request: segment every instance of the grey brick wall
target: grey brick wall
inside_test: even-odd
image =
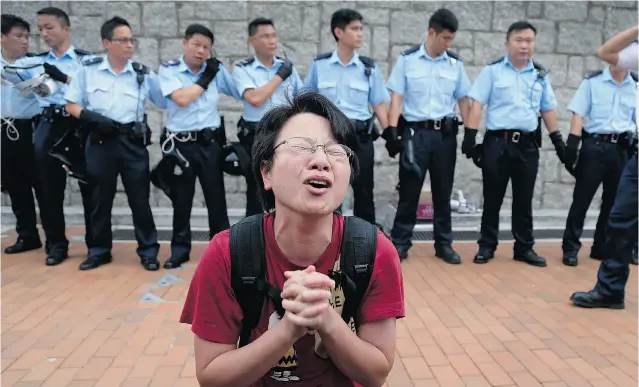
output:
[[[429,18],[433,11],[444,5],[454,11],[459,19],[461,28],[454,43],[454,49],[461,54],[472,81],[487,62],[503,54],[506,28],[516,20],[527,19],[538,28],[537,52],[535,59],[550,69],[553,83],[559,102],[558,112],[562,131],[568,132],[570,115],[565,108],[586,72],[598,70],[603,65],[595,56],[598,46],[618,31],[637,24],[637,2],[620,1],[539,2],[535,1],[465,2],[419,2],[385,1],[311,2],[298,1],[282,2],[263,1],[238,2],[115,2],[21,2],[3,1],[3,12],[19,14],[35,25],[35,12],[43,6],[54,5],[65,9],[71,17],[73,43],[80,48],[98,51],[102,49],[99,37],[99,26],[109,17],[119,15],[129,20],[140,40],[136,59],[154,68],[161,62],[179,56],[181,51],[181,35],[189,23],[197,22],[209,26],[216,35],[215,52],[227,66],[251,54],[246,41],[246,26],[251,19],[260,16],[272,17],[276,21],[281,48],[296,65],[304,78],[315,54],[333,49],[334,42],[329,30],[330,15],[338,8],[351,7],[360,11],[366,19],[365,42],[360,53],[373,57],[387,76],[400,51],[423,39]],[[535,190],[534,203],[535,209],[566,209],[570,204],[574,180],[559,164],[546,135]],[[388,158],[381,140],[376,143],[376,170],[375,191],[378,203],[386,202],[393,194],[398,177],[396,160]],[[481,175],[475,166],[459,154],[456,170],[455,190],[462,189],[468,199],[481,206]],[[229,208],[243,208],[245,183],[241,178],[226,177],[225,181]],[[225,97],[221,103],[229,138],[236,138],[235,125],[241,114],[241,104]],[[79,206],[80,198],[76,183],[71,181],[66,204]],[[169,206],[170,202],[162,193],[152,189],[151,206]],[[162,126],[163,114],[153,110],[150,114],[152,127],[157,133]],[[158,144],[150,147],[153,166],[160,157]],[[115,206],[127,206],[126,196],[118,191]],[[32,41],[32,50],[46,50],[44,45],[36,36]],[[198,190],[194,206],[204,206],[202,195]],[[511,195],[509,188],[503,209],[510,208]],[[3,204],[7,204],[9,198],[3,197]],[[600,204],[595,198],[593,208]]]

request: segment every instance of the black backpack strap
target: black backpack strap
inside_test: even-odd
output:
[[[345,300],[342,316],[347,324],[352,318],[355,323],[355,328],[359,327],[359,308],[369,285],[373,270],[374,261],[376,256],[377,236],[378,231],[377,227],[369,222],[354,216],[344,217],[344,230],[341,249],[341,253],[340,270],[345,276],[342,281]]]
[[[246,218],[230,227],[231,278],[231,284],[238,302],[243,312],[242,328],[240,334],[239,348],[249,343],[251,331],[256,327],[260,320],[262,309],[266,296],[274,301],[277,312],[283,317],[284,311],[281,305],[280,291],[265,281],[266,262],[263,229],[263,214],[258,214]]]

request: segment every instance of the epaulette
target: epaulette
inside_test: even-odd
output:
[[[461,62],[462,61],[460,56],[459,54],[455,52],[450,50],[446,50],[446,52],[448,56]]]
[[[246,66],[254,62],[255,61],[255,57],[251,57],[237,63],[237,65],[242,66]]]
[[[372,58],[365,56],[361,56],[360,54],[359,58],[360,60],[366,67],[373,68],[375,67],[375,62]]]
[[[488,65],[492,65],[502,62],[504,59],[504,57],[502,57],[489,63],[488,64]]]
[[[150,70],[149,69],[148,67],[138,62],[132,62],[132,65],[133,69],[136,73],[143,74],[148,74]]]
[[[547,72],[547,71],[544,67],[544,66],[537,62],[533,61],[533,67],[540,72]]]
[[[34,57],[38,55],[39,54],[31,53],[27,52],[25,55],[25,57]]]
[[[632,79],[636,82],[637,82],[639,78],[638,79],[638,74],[635,72],[631,71],[629,72]]]
[[[90,52],[82,49],[74,48],[74,51],[77,55],[82,56],[92,55],[94,54]]]
[[[48,55],[49,51],[47,51],[45,52],[40,53],[34,55],[36,56],[44,56]]]
[[[177,59],[170,59],[172,60],[168,60],[162,63],[161,66],[168,67],[175,66],[179,64],[181,62]]]
[[[322,54],[321,54],[315,57],[314,61],[320,60],[327,59],[331,57],[333,53],[331,52],[327,52]]]
[[[408,55],[412,54],[416,52],[420,49],[420,45],[416,45],[414,46],[409,48],[402,52],[402,55]]]
[[[93,57],[82,62],[82,65],[85,66],[89,66],[97,64],[102,63],[104,59],[103,57]]]
[[[603,74],[603,70],[598,70],[600,71],[597,71],[590,73],[585,76],[585,79],[590,79],[600,75]]]

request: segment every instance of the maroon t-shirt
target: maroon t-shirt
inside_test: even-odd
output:
[[[223,344],[237,344],[240,332],[243,313],[235,297],[231,284],[231,271],[229,234],[228,230],[217,234],[208,245],[194,274],[185,303],[180,322],[192,325],[192,331],[202,339]],[[324,359],[316,354],[315,345],[320,336],[310,333],[298,340],[271,370],[252,387],[290,386],[309,385],[317,386],[350,387],[357,385],[343,375],[330,358]],[[361,304],[360,317],[362,323],[391,318],[400,318],[405,316],[403,283],[400,262],[395,248],[383,233],[379,232],[374,267],[369,287]],[[266,270],[266,281],[278,288],[282,288],[286,280],[283,272],[305,269],[291,263],[277,245],[273,228],[274,215],[266,215],[264,219]],[[343,216],[334,215],[332,241],[315,264],[316,271],[326,274],[332,269],[339,258],[344,222]],[[267,299],[268,304],[262,310],[260,321],[251,335],[252,342],[280,320],[271,300]]]

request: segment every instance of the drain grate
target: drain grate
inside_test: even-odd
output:
[[[550,240],[562,239],[564,230],[562,229],[540,229],[533,232],[534,238],[538,241],[552,239]],[[135,241],[135,236],[134,231],[130,229],[115,229],[113,232],[113,241]],[[453,231],[453,237],[455,241],[475,241],[479,239],[479,231]],[[433,241],[433,231],[415,231],[413,234],[413,241]],[[192,242],[208,242],[210,239],[208,231],[198,231],[192,231]],[[172,230],[162,229],[158,231],[158,240],[161,242],[171,242]],[[514,239],[510,230],[505,230],[499,232],[499,240],[505,241]],[[583,230],[582,238],[591,239],[594,235],[594,230]]]

